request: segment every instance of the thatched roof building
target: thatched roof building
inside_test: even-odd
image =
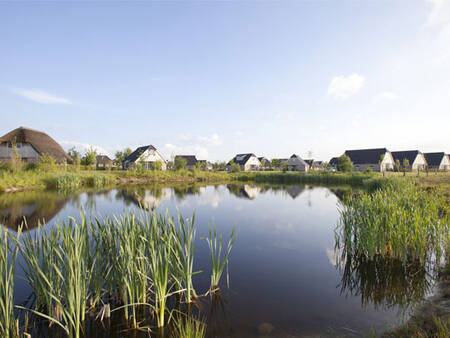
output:
[[[70,161],[71,159],[59,144],[47,134],[43,132],[23,127],[20,127],[0,137],[0,161],[8,161],[11,159],[12,145],[14,142],[17,146],[19,155],[25,162],[36,162],[41,155],[45,154],[54,158],[58,163],[62,163],[67,160]]]

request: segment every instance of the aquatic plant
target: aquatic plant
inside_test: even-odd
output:
[[[437,260],[439,260],[450,238],[450,232],[448,220],[448,215],[444,214],[442,208],[445,204],[445,197],[438,194],[430,194],[410,184],[405,184],[401,188],[390,186],[378,190],[373,193],[362,193],[349,199],[340,211],[340,218],[336,236],[337,245],[343,248],[350,255],[364,255],[371,258],[379,254],[398,258],[405,262],[408,258],[416,258],[423,262],[435,255]]]
[[[225,266],[227,267],[227,278],[228,276],[228,266],[229,256],[231,252],[232,247],[236,239],[235,227],[233,227],[226,249],[222,255],[222,235],[217,236],[216,226],[214,226],[213,230],[209,227],[209,237],[206,238],[206,240],[210,249],[211,265],[212,269],[211,278],[211,286],[212,290],[217,289],[219,285],[220,280],[224,270]]]
[[[4,227],[0,236],[0,335],[6,338],[19,336],[18,331],[18,325],[14,315],[14,300],[13,296],[14,282],[15,264],[18,252],[18,241],[21,231],[19,230],[16,236],[11,238],[7,231]]]
[[[174,328],[174,336],[184,338],[202,338],[206,336],[206,326],[205,322],[199,319],[194,318],[191,316],[181,314],[176,318]]]

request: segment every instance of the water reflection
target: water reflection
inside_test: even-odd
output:
[[[342,260],[338,260],[337,265],[342,274],[341,282],[338,287],[340,289],[340,293],[346,295],[359,296],[363,307],[372,304],[377,308],[379,307],[384,308],[398,307],[403,310],[407,310],[422,301],[432,290],[438,273],[430,266],[425,265],[419,261],[409,259],[405,262],[399,259],[376,255],[372,260],[363,255],[347,255],[343,254]]]
[[[46,192],[41,191],[37,192],[21,192],[4,194],[0,194],[0,223],[12,230],[17,231],[18,227],[26,220],[27,227],[24,231],[34,228],[40,223],[50,222],[64,207],[69,199],[69,198],[54,192]]]
[[[236,196],[236,197],[253,200],[257,197],[259,193],[264,192],[267,190],[262,191],[262,190],[261,186],[256,185],[244,184],[228,184],[227,187],[230,193]]]
[[[116,199],[124,201],[127,206],[133,205],[142,207],[143,209],[154,211],[163,201],[169,194],[166,189],[151,187],[133,187],[131,188],[124,188],[117,191],[116,195]]]

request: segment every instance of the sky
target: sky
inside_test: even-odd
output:
[[[264,1],[66,2],[0,2],[0,135],[22,126],[45,131],[66,149],[74,147],[81,151],[93,146],[99,152],[112,156],[118,150],[152,144],[168,159],[177,154],[195,154],[200,159],[226,161],[238,153],[252,153],[269,158],[285,158],[294,154],[325,161],[349,149],[386,147],[390,150],[450,151],[450,0],[331,1]]]

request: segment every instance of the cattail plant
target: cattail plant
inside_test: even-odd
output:
[[[220,280],[224,270],[227,266],[227,282],[228,280],[228,266],[229,256],[231,252],[232,247],[236,239],[236,232],[234,226],[227,245],[226,249],[222,254],[222,235],[220,234],[218,238],[215,224],[213,230],[209,227],[209,237],[206,238],[206,240],[210,249],[211,264],[212,268],[211,281],[211,286],[212,290],[217,289],[219,285]]]

